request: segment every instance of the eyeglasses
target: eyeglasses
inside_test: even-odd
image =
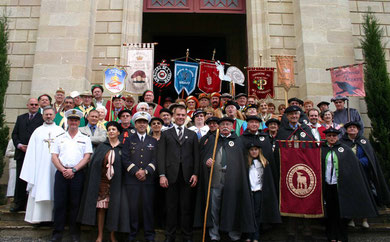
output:
[[[325,136],[330,137],[335,137],[339,135],[337,134],[328,134]]]
[[[38,106],[38,104],[28,104],[31,106]]]
[[[159,122],[152,122],[151,125],[163,125]]]

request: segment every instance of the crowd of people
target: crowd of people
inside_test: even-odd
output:
[[[309,219],[280,216],[279,197],[280,161],[278,140],[316,140],[321,147],[322,177],[326,225],[326,235],[329,241],[348,241],[347,225],[354,226],[355,219],[362,219],[362,226],[369,228],[367,218],[377,216],[379,207],[390,205],[390,194],[374,151],[368,139],[363,136],[364,125],[358,110],[344,107],[348,97],[335,97],[330,100],[336,107],[335,111],[329,111],[330,102],[322,101],[315,106],[311,100],[303,101],[295,97],[288,100],[288,106],[282,104],[277,107],[273,104],[242,93],[233,97],[228,93],[213,93],[179,99],[166,98],[161,106],[155,103],[154,91],[145,91],[138,103],[132,95],[115,95],[109,100],[103,98],[104,88],[100,85],[93,85],[90,91],[81,92],[72,91],[68,97],[65,90],[60,88],[55,92],[54,102],[49,94],[43,94],[36,98],[30,98],[27,103],[28,112],[17,117],[6,155],[14,158],[16,165],[9,165],[13,172],[8,186],[15,184],[14,195],[11,187],[8,194],[14,196],[14,202],[11,212],[26,211],[25,221],[35,224],[53,222],[52,241],[61,241],[67,222],[72,241],[80,241],[80,223],[98,227],[97,242],[102,241],[104,228],[110,231],[110,241],[116,241],[116,232],[128,233],[127,241],[136,241],[137,234],[142,226],[146,241],[155,241],[155,228],[159,223],[165,230],[166,242],[175,241],[179,226],[182,241],[193,241],[193,229],[203,227],[205,210],[208,206],[208,215],[206,221],[210,241],[221,241],[221,231],[232,241],[261,241],[263,224],[286,223],[288,241],[296,241],[299,223],[304,225],[303,235],[306,241],[313,241]]]

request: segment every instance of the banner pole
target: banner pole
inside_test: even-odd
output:
[[[210,170],[210,174],[208,188],[206,204],[204,219],[203,229],[202,242],[205,242],[205,238],[206,230],[207,219],[209,204],[210,197],[211,183],[213,174],[213,170],[215,161],[216,150],[219,136],[219,129],[217,129],[216,132],[216,137],[214,145],[212,158],[213,160]]]
[[[288,90],[287,92],[286,88],[284,88],[285,100],[286,109],[288,106]]]
[[[109,120],[107,121],[113,121],[111,119],[112,109],[113,101],[113,97],[112,94],[110,99],[111,99],[110,105],[109,116]]]
[[[350,113],[349,102],[349,98],[347,101],[347,110],[348,122],[352,121],[351,120]]]

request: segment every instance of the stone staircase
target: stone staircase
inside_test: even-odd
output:
[[[13,213],[9,213],[9,206],[0,206],[0,241],[16,241],[47,241],[51,238],[52,228],[49,226],[40,226],[40,227],[24,222],[25,212]],[[356,224],[356,228],[349,228],[349,235],[350,241],[390,241],[390,209],[380,210],[380,217],[369,219],[370,227],[369,229],[365,229],[360,226],[361,222],[357,219]],[[286,237],[285,224],[270,227],[266,226],[264,229],[262,237],[264,241],[284,241]],[[319,220],[313,220],[312,226],[313,236],[315,240],[321,242],[326,240],[324,231],[323,220],[317,219]],[[95,241],[97,233],[96,227],[82,226],[82,232],[81,241]],[[159,229],[156,232],[156,241],[164,241],[164,235],[163,230]],[[202,235],[201,229],[194,232],[194,241],[201,241]],[[118,234],[117,237],[118,241],[126,241],[126,234]],[[69,235],[65,232],[63,241],[69,241]],[[109,234],[108,231],[105,235],[105,241],[109,241]],[[226,235],[223,234],[222,241],[229,241]],[[143,241],[142,233],[140,233],[139,240]],[[298,237],[298,241],[303,238]],[[181,238],[179,234],[177,238]]]

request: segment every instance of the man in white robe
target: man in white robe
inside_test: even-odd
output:
[[[30,139],[20,176],[20,178],[28,183],[27,185],[28,199],[26,211],[25,220],[30,223],[37,223],[51,221],[53,220],[54,182],[54,175],[56,170],[51,160],[51,156],[50,149],[53,144],[56,137],[65,131],[54,123],[55,111],[52,107],[48,106],[43,109],[43,115],[44,123],[34,131]]]

